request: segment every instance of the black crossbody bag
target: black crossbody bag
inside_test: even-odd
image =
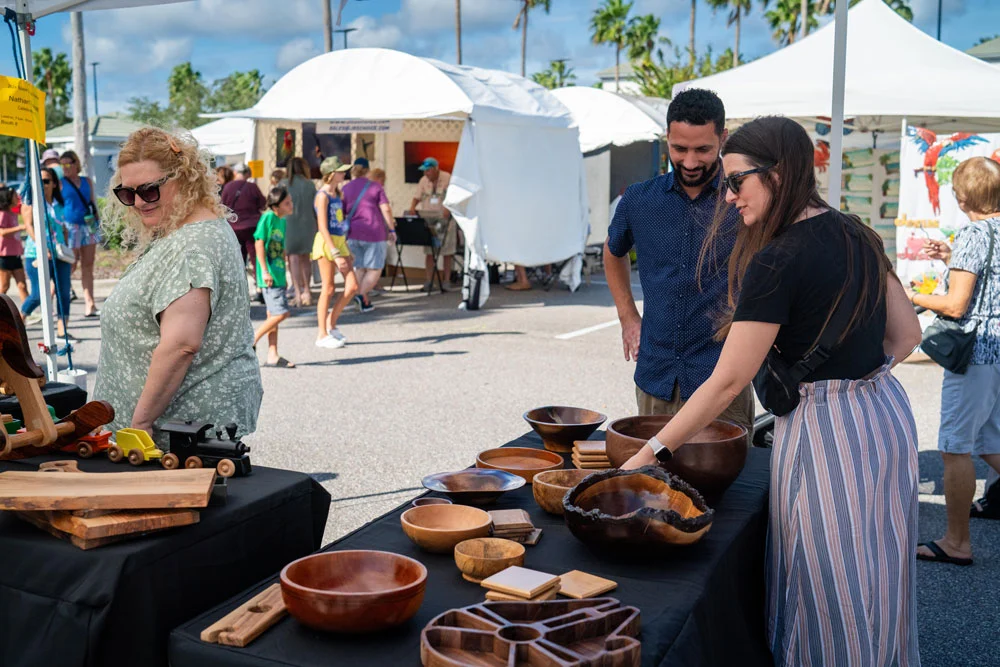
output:
[[[815,345],[792,366],[785,362],[777,348],[772,347],[752,382],[758,398],[765,409],[776,416],[785,416],[798,406],[800,400],[799,385],[804,379],[828,360],[849,323],[854,308],[847,307],[847,299],[842,298]]]
[[[977,337],[978,323],[968,331],[957,320],[939,315],[927,328],[922,335],[921,349],[934,361],[947,370],[957,374],[965,374],[972,357]],[[982,289],[976,301],[970,305],[969,312],[974,312],[978,304],[984,297],[989,285],[994,247],[994,232],[992,226],[987,223],[989,238],[989,247],[982,279]]]

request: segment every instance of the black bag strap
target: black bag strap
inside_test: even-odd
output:
[[[86,205],[93,215],[97,218],[97,210],[95,205],[90,197],[84,197],[81,189],[68,178],[64,178],[64,180],[69,183],[76,192],[81,202]],[[85,177],[81,177],[81,182],[83,182]],[[91,192],[93,192],[93,187],[91,183]]]
[[[350,224],[354,216],[363,197],[366,193],[373,182],[369,179],[363,187],[357,198],[351,208],[345,220],[349,224]]]
[[[839,340],[848,327],[854,308],[847,306],[850,300],[844,295],[833,313],[815,345],[803,355],[801,359],[789,368],[790,379],[797,385],[829,359]]]

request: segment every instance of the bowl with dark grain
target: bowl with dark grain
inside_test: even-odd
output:
[[[459,471],[437,473],[423,478],[422,483],[424,487],[430,490],[448,495],[454,502],[475,505],[489,504],[496,501],[502,494],[522,487],[526,483],[523,477],[501,470],[478,468],[472,468]]]
[[[532,488],[533,496],[540,507],[547,512],[558,515],[563,515],[563,497],[586,477],[593,472],[592,470],[570,469],[544,471],[536,474],[533,480]]]
[[[547,470],[562,468],[565,462],[562,456],[557,453],[545,450],[521,447],[501,447],[480,452],[477,456],[477,468],[502,470],[522,477],[526,483],[531,484],[535,474]]]
[[[745,465],[748,449],[747,428],[724,420],[715,420],[674,452],[673,457],[668,463],[661,464],[664,469],[680,477],[704,495],[716,496],[725,491],[739,475]],[[638,416],[615,420],[608,425],[606,443],[607,456],[612,466],[620,467],[669,422],[671,416]]]
[[[564,406],[545,406],[525,412],[523,417],[533,430],[542,438],[545,448],[551,451],[563,453],[571,453],[575,441],[588,439],[607,419],[607,415],[588,409]]]
[[[423,601],[427,575],[426,567],[414,559],[388,552],[364,550],[348,550],[317,553],[294,561],[283,568],[280,574],[282,597],[290,615],[306,626],[321,631],[341,633],[363,633],[374,632],[402,624],[415,615]]]

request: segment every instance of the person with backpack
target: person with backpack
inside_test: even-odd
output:
[[[100,316],[94,298],[94,264],[97,244],[101,242],[99,226],[100,222],[96,201],[95,188],[91,179],[80,175],[80,161],[78,155],[71,149],[61,154],[60,158],[63,174],[61,185],[64,202],[64,218],[67,225],[69,245],[75,253],[80,270],[84,301],[84,317],[89,318]]]

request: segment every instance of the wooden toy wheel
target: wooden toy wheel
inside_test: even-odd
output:
[[[78,443],[77,452],[78,456],[82,458],[89,458],[93,456],[94,452],[93,448],[90,443],[84,442]]]
[[[108,456],[109,460],[116,463],[121,461],[124,457],[124,453],[122,449],[116,445],[112,445],[108,450]]]
[[[217,472],[223,477],[232,477],[236,471],[236,467],[233,461],[226,459],[222,459],[217,465]]]
[[[136,448],[129,451],[128,456],[128,460],[132,465],[137,466],[141,465],[145,462],[145,458],[141,449]]]
[[[200,457],[193,456],[186,459],[184,463],[184,467],[188,469],[194,469],[203,467],[203,463]]]
[[[171,470],[176,469],[180,467],[180,461],[177,455],[172,453],[168,453],[162,457],[161,461],[162,465],[165,469]]]

